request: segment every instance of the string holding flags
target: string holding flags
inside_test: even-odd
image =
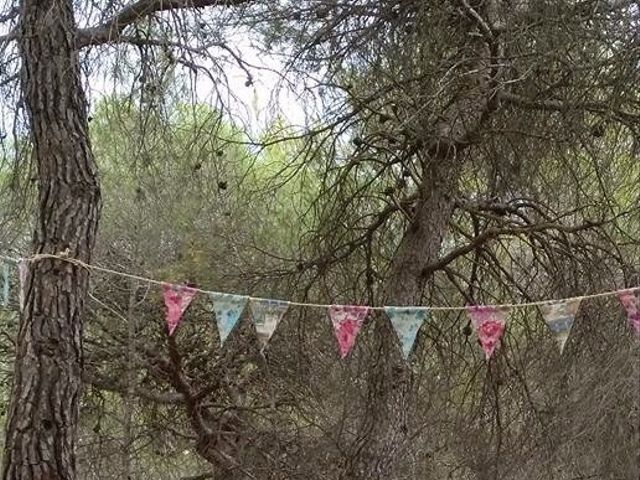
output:
[[[630,290],[619,292],[618,297],[626,311],[629,324],[634,330],[637,335],[640,336],[640,290],[636,289],[637,290]]]
[[[184,285],[176,285],[163,283],[162,286],[164,302],[166,307],[166,320],[169,336],[173,335],[181,320],[184,313],[197,293],[197,289]]]
[[[237,323],[244,309],[249,297],[248,296],[211,292],[209,295],[211,299],[220,337],[220,343],[223,345],[226,339]]]
[[[401,344],[403,356],[406,360],[413,348],[418,331],[423,323],[426,319],[428,314],[428,310],[424,308],[408,307],[385,307],[385,311],[388,316]]]
[[[541,305],[540,309],[544,319],[549,329],[553,335],[559,347],[561,355],[563,351],[568,338],[582,299],[575,299],[564,301],[556,302],[545,305]]]
[[[556,300],[545,300],[499,305],[411,307],[333,305],[266,299],[210,291],[182,285],[173,285],[157,280],[89,264],[78,259],[69,257],[65,254],[36,254],[29,258],[16,259],[0,255],[1,259],[15,263],[18,267],[20,284],[20,308],[24,310],[26,286],[31,263],[44,259],[54,259],[74,264],[81,267],[162,286],[166,310],[166,320],[169,336],[174,333],[190,303],[198,292],[209,294],[213,303],[222,344],[237,323],[248,300],[251,304],[252,315],[259,341],[263,350],[290,305],[327,309],[334,329],[341,357],[345,358],[353,348],[358,334],[368,313],[372,311],[386,311],[402,346],[403,357],[407,358],[413,347],[418,329],[432,311],[457,311],[466,310],[477,333],[479,342],[485,353],[485,358],[490,359],[500,342],[505,330],[507,317],[511,309],[539,306],[546,322],[556,339],[562,352],[573,324],[575,315],[582,300],[613,296],[617,296],[625,309],[630,326],[640,336],[640,286]],[[7,281],[2,292],[6,293]]]
[[[287,311],[289,307],[289,302],[279,300],[265,299],[260,299],[250,298],[252,316],[256,331],[258,340],[261,346],[261,351],[263,351],[273,334],[276,328]]]
[[[483,305],[467,306],[467,312],[476,331],[480,343],[484,351],[487,361],[491,358],[497,346],[499,345],[504,332],[509,311],[508,307]]]
[[[366,306],[342,305],[333,305],[329,307],[328,314],[333,326],[337,341],[341,358],[345,358],[351,351],[355,343],[358,334],[369,311],[370,307]]]

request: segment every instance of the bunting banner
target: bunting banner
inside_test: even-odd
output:
[[[385,312],[389,318],[401,344],[403,356],[407,359],[413,348],[417,334],[422,324],[426,319],[428,314],[428,310],[424,308],[400,307],[385,307]]]
[[[499,343],[504,332],[509,311],[508,307],[475,305],[466,307],[467,312],[476,331],[480,344],[484,350],[486,359],[490,359]]]
[[[341,358],[345,358],[349,354],[353,347],[357,336],[369,311],[369,306],[337,305],[333,305],[329,307],[328,313],[334,329],[338,344]]]
[[[628,291],[618,293],[618,297],[626,311],[629,324],[635,330],[636,334],[640,336],[640,300],[638,296],[640,291],[636,291],[635,293]]]
[[[19,298],[20,312],[24,309],[25,305],[26,295],[26,284],[29,270],[28,261],[22,257],[18,262],[18,269],[20,289],[19,292]]]
[[[566,301],[552,303],[540,306],[540,310],[545,321],[549,329],[554,336],[560,350],[561,355],[567,341],[582,299],[575,299]]]
[[[63,252],[59,254],[35,254],[31,257],[18,259],[0,255],[1,260],[17,264],[19,275],[19,305],[22,312],[25,307],[31,264],[46,258],[54,258],[93,270],[162,286],[169,335],[173,335],[187,309],[198,292],[210,294],[222,345],[236,326],[248,301],[251,305],[253,321],[262,350],[266,346],[290,305],[326,310],[332,323],[341,358],[347,357],[354,347],[356,339],[369,312],[374,310],[386,312],[398,337],[404,359],[408,358],[414,347],[417,333],[426,319],[435,311],[467,311],[487,360],[491,358],[502,339],[510,310],[538,306],[562,353],[575,320],[575,316],[583,300],[612,296],[617,296],[625,309],[630,326],[640,338],[640,286],[593,293],[569,298],[497,305],[439,306],[424,307],[420,306],[374,306],[332,305],[257,298],[193,288],[186,285],[173,285],[161,281],[86,263]],[[0,288],[0,304],[8,306],[12,285],[12,278],[6,264],[3,264],[3,284]]]
[[[261,351],[263,351],[269,341],[282,318],[287,311],[289,306],[289,302],[277,300],[265,299],[256,299],[250,298],[252,316],[256,331],[258,340],[261,346]]]
[[[166,321],[168,328],[168,332],[170,336],[174,333],[180,322],[184,313],[198,292],[194,289],[185,285],[174,285],[163,282],[162,286],[164,301],[166,308]]]
[[[223,344],[230,333],[234,328],[243,312],[246,304],[248,300],[247,296],[211,292],[209,295],[211,299],[220,337],[220,343]]]

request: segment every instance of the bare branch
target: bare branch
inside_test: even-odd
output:
[[[503,91],[496,93],[500,100],[519,106],[532,109],[550,111],[584,110],[596,114],[607,116],[611,116],[628,125],[633,125],[640,121],[640,114],[628,112],[614,108],[609,104],[602,102],[573,102],[564,100],[548,99],[534,99],[509,92]]]
[[[111,42],[118,41],[125,28],[154,13],[173,10],[197,8],[238,6],[249,2],[250,0],[140,0],[127,6],[119,12],[101,24],[94,27],[79,30],[76,43],[78,48],[89,46],[95,46]]]

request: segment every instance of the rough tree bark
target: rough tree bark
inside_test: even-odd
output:
[[[465,88],[452,94],[452,100],[436,125],[424,125],[424,129],[433,140],[421,153],[424,160],[422,167],[422,182],[412,218],[391,263],[384,285],[383,299],[385,305],[421,305],[425,288],[433,276],[432,266],[440,259],[443,240],[448,231],[455,204],[455,194],[465,153],[480,130],[497,107],[494,97],[499,70],[492,67],[492,62],[501,50],[499,46],[464,37],[464,49],[475,52],[474,60],[466,73]],[[344,470],[343,479],[383,479],[392,477],[398,455],[415,433],[411,426],[412,390],[412,375],[396,354],[395,336],[389,321],[383,316],[377,316],[375,325],[376,331],[367,383],[367,412],[359,429],[360,444],[356,446],[356,453]]]
[[[359,427],[360,444],[355,446],[355,453],[343,470],[341,479],[378,479],[391,478],[398,452],[411,434],[409,423],[411,402],[406,401],[411,388],[410,371],[405,368],[397,355],[395,336],[388,321],[382,314],[375,318],[375,342],[372,349],[367,387],[368,393],[367,415],[363,415],[363,422]],[[455,156],[448,158],[440,158],[434,161],[420,188],[420,196],[415,206],[415,213],[394,257],[385,285],[385,305],[421,305],[424,290],[433,273],[425,271],[425,267],[435,262],[440,256],[442,243],[454,210],[454,192],[457,181]]]
[[[20,47],[22,59],[22,88],[29,115],[38,174],[39,208],[33,247],[35,254],[58,254],[66,251],[69,257],[90,262],[101,205],[99,183],[89,140],[86,99],[81,83],[78,55],[74,48],[76,31],[71,0],[22,0]],[[26,289],[26,300],[21,319],[4,454],[2,479],[67,480],[76,478],[75,453],[76,435],[82,380],[82,318],[89,277],[85,269],[59,259],[42,259],[31,262]]]

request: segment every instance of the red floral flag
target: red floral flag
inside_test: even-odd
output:
[[[640,300],[638,297],[639,291],[634,292],[632,291],[623,291],[618,294],[619,299],[627,312],[627,316],[630,326],[635,330],[636,334],[640,336]]]
[[[196,289],[183,285],[175,285],[164,283],[162,285],[164,301],[166,308],[166,320],[169,335],[172,335],[178,326],[184,313],[197,293]]]
[[[485,353],[486,359],[489,360],[493,354],[500,341],[505,329],[507,317],[509,313],[508,309],[504,307],[488,306],[475,306],[470,306],[466,309],[478,336],[481,345]]]
[[[369,306],[348,306],[334,305],[329,308],[329,316],[331,320],[338,343],[341,358],[345,358],[353,348],[357,336],[369,311]]]

